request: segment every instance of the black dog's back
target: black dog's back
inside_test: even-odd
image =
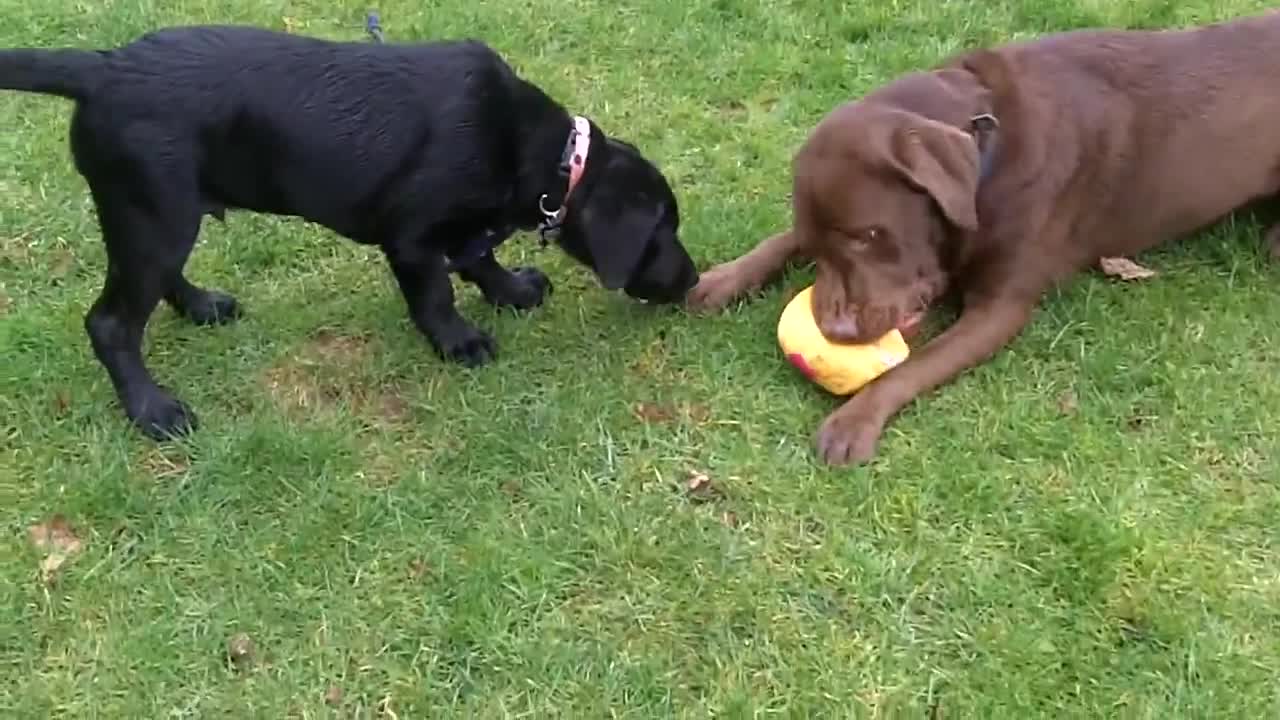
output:
[[[18,50],[0,52],[0,87],[58,94],[78,100],[72,141],[79,169],[89,178],[128,158],[96,156],[108,147],[116,152],[143,144],[179,155],[192,151],[203,205],[214,213],[225,207],[305,217],[356,240],[370,241],[411,214],[445,215],[493,206],[500,199],[456,193],[423,193],[424,188],[492,188],[510,148],[495,147],[489,138],[510,136],[506,129],[491,126],[509,120],[510,89],[517,78],[500,57],[480,42],[462,41],[409,45],[334,42],[239,26],[196,26],[158,30],[110,51]]]

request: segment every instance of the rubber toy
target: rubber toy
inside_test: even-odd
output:
[[[909,354],[909,346],[899,330],[894,329],[874,342],[862,344],[832,343],[821,333],[814,318],[811,305],[812,285],[796,295],[783,310],[778,325],[778,342],[787,360],[809,379],[831,393],[837,395],[850,395],[906,359]]]

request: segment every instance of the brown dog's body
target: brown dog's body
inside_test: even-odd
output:
[[[991,357],[1022,330],[1047,289],[1104,257],[1129,256],[1204,227],[1243,205],[1280,193],[1280,13],[1274,13],[1183,31],[1076,31],[964,54],[927,73],[913,73],[835,110],[821,122],[794,158],[793,229],[771,237],[742,257],[708,270],[689,297],[694,308],[715,309],[773,279],[793,257],[817,261],[814,308],[822,332],[834,340],[863,341],[916,322],[923,309],[947,292],[963,304],[958,320],[902,364],[867,386],[825,421],[817,439],[820,453],[827,463],[863,462],[873,457],[885,423],[911,400]],[[1280,254],[1280,231],[1268,232],[1273,255]]]

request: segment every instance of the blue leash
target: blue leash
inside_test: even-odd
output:
[[[365,14],[365,32],[369,33],[369,37],[374,38],[374,42],[385,42],[383,35],[383,21],[378,16],[378,10],[370,10],[369,14]]]

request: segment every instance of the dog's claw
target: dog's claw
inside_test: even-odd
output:
[[[713,267],[700,274],[698,282],[689,292],[686,297],[686,306],[696,312],[713,312],[723,308],[744,292],[744,283],[737,268],[730,261]]]
[[[215,291],[207,291],[199,304],[185,308],[184,313],[193,324],[205,326],[210,325],[227,324],[239,318],[242,314],[237,301],[232,295]]]
[[[487,334],[481,331],[472,329],[470,333],[461,339],[446,345],[443,349],[443,355],[450,360],[469,368],[476,368],[487,364],[497,357],[497,349],[495,340]]]
[[[816,445],[821,460],[828,465],[837,466],[866,464],[872,460],[877,453],[879,441],[883,431],[884,424],[847,406],[835,412],[826,419],[818,432]]]
[[[522,310],[532,309],[540,306],[553,291],[554,287],[549,278],[537,268],[528,266],[521,266],[510,269],[511,275],[519,282],[518,289],[508,298],[503,299],[507,302],[498,303],[504,306]]]
[[[198,425],[195,413],[184,403],[170,395],[158,389],[129,404],[128,415],[132,422],[149,438],[159,441],[167,441],[185,436],[196,430]]]

